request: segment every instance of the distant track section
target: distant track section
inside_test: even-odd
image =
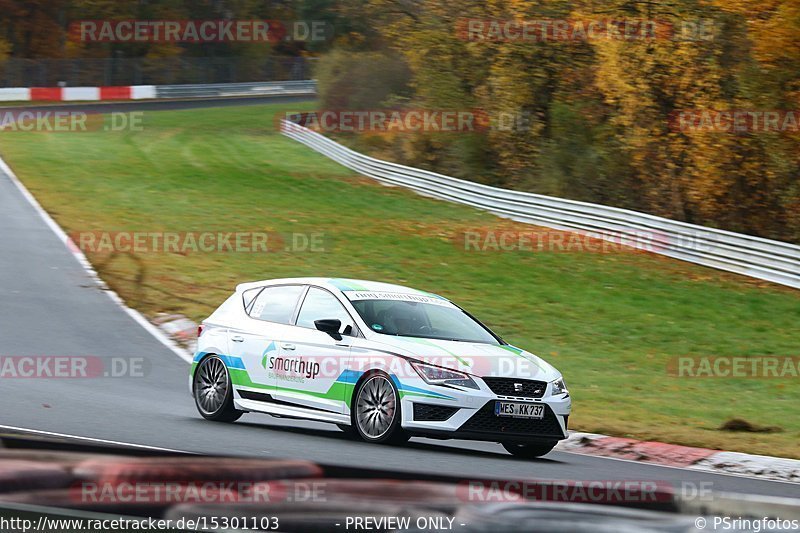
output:
[[[47,103],[34,103],[30,105],[0,106],[0,112],[7,112],[16,113],[24,110],[38,112],[79,111],[87,113],[105,113],[143,111],[173,111],[198,109],[273,104],[288,104],[311,101],[315,99],[315,95],[278,95],[274,95],[202,98],[123,101],[95,102]],[[4,115],[0,115],[1,121]]]
[[[301,80],[299,81],[277,81],[229,84],[156,85],[117,86],[103,87],[44,87],[22,88],[0,88],[0,102],[23,101],[51,102],[80,101],[106,101],[193,98],[218,98],[281,95],[316,95],[316,82],[312,80]]]

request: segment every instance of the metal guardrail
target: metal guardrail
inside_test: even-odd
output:
[[[659,254],[800,289],[800,246],[671,220],[635,211],[493,187],[373,158],[354,151],[314,131],[286,120],[281,120],[281,133],[349,168],[383,183],[409,188],[423,195],[473,206],[513,220],[563,230],[582,232],[601,239],[640,243],[644,234],[649,244],[644,248]]]
[[[316,95],[316,82],[312,80],[304,80],[300,81],[261,82],[253,83],[223,84],[156,85],[156,98],[191,98],[230,97],[276,95]]]
[[[169,85],[207,83],[243,83],[264,80],[305,80],[313,77],[313,70],[318,58],[273,56],[255,58],[243,57],[188,57],[181,56],[156,58],[53,58],[31,59],[16,58],[0,59],[0,87],[54,87],[62,84],[75,87],[86,86]]]

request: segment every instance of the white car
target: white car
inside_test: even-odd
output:
[[[531,458],[545,455],[566,435],[571,399],[560,372],[539,357],[510,345],[461,308],[441,296],[393,284],[344,279],[296,278],[244,283],[198,328],[198,349],[191,368],[190,385],[199,413],[208,420],[235,421],[246,411],[333,423],[369,442],[401,442],[412,436],[477,440],[500,442],[512,455]]]

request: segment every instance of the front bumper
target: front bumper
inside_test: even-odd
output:
[[[571,408],[571,397],[567,394],[555,396],[547,394],[540,398],[524,398],[500,396],[492,392],[482,381],[479,390],[459,390],[446,388],[449,400],[426,397],[405,396],[402,400],[402,427],[412,435],[443,439],[457,439],[520,443],[551,442],[565,439],[568,435],[567,424]],[[546,407],[543,419],[516,418],[496,416],[494,410],[496,401],[507,401],[542,404]]]

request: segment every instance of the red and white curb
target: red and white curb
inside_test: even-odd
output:
[[[723,474],[735,475],[779,481],[800,483],[800,460],[717,450],[616,437],[590,433],[572,432],[569,438],[559,443],[555,450],[560,451],[612,458],[637,462]]]
[[[156,98],[156,86],[151,85],[135,86],[85,87],[52,87],[30,88],[0,88],[0,102],[5,101],[93,101],[116,100],[129,100],[152,99]]]
[[[196,352],[197,342],[197,336],[198,324],[182,315],[176,314],[167,314],[159,313],[152,321],[161,331],[174,341],[191,353]]]

